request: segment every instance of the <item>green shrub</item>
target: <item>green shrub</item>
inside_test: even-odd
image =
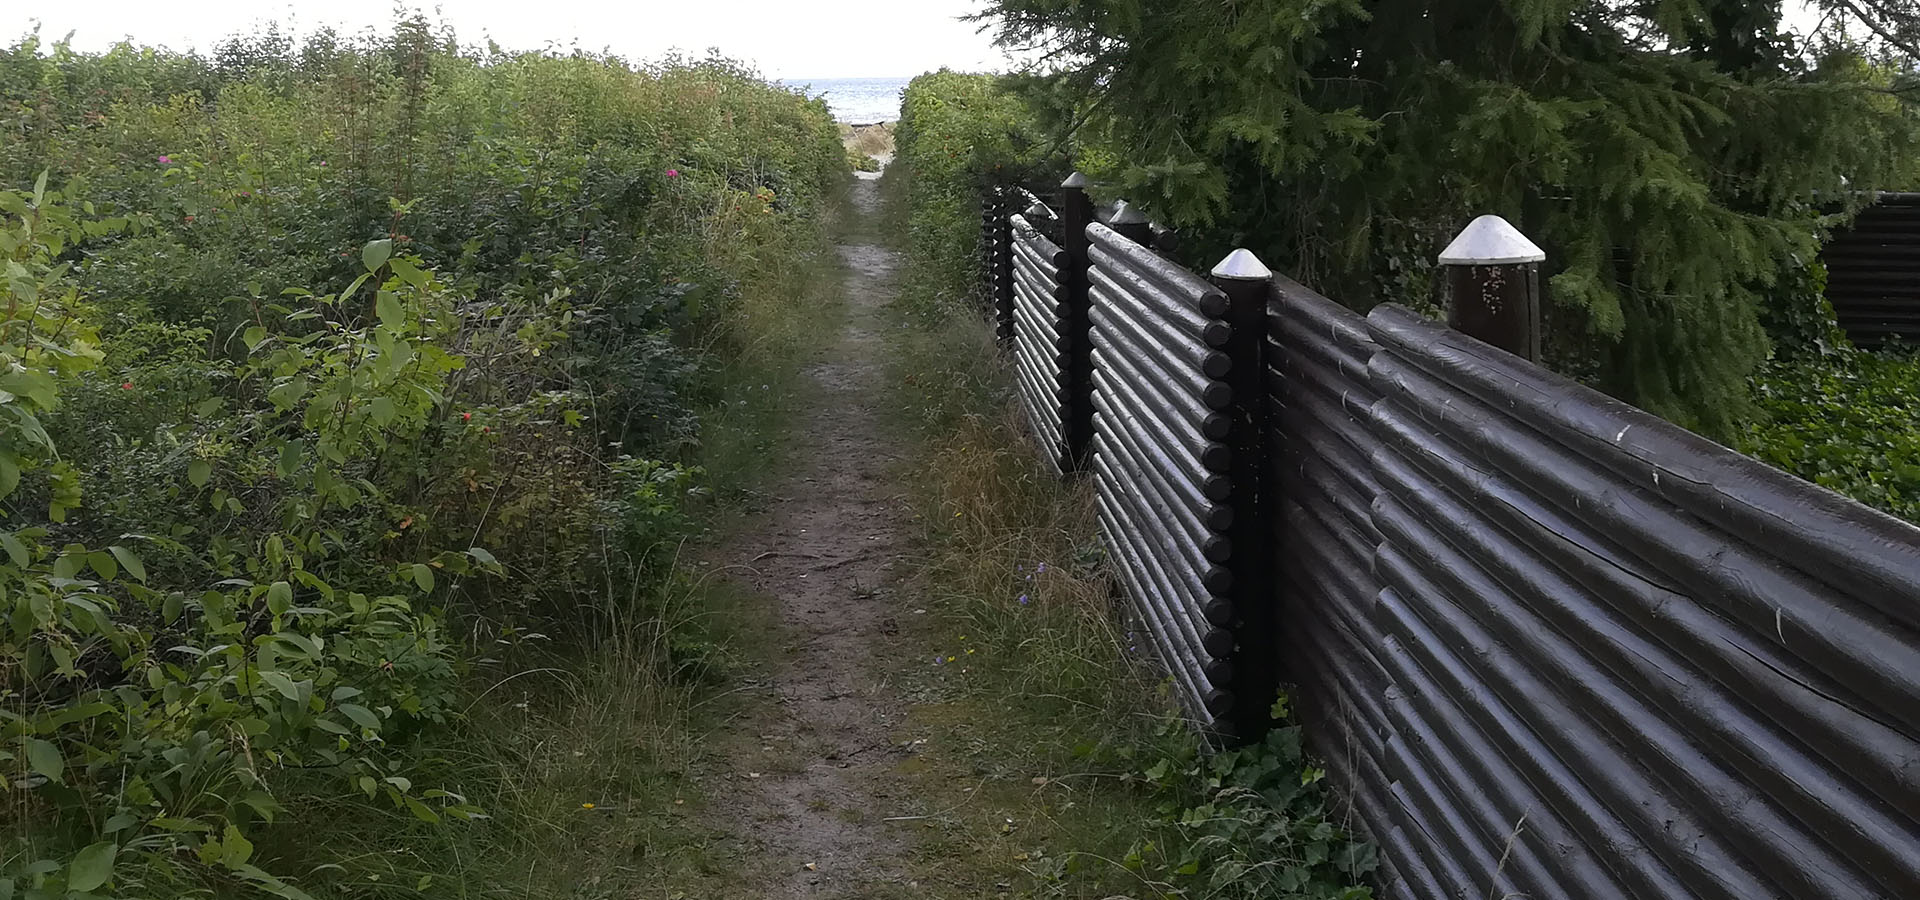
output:
[[[894,131],[900,175],[906,182],[907,245],[910,275],[920,294],[950,302],[968,295],[979,281],[975,269],[980,225],[980,200],[986,187],[995,183],[1014,183],[1051,177],[1037,174],[1044,153],[1025,103],[1004,89],[999,76],[966,74],[943,70],[915,78],[904,91],[901,118]]]
[[[1736,444],[1740,450],[1799,476],[1910,521],[1920,522],[1920,408],[1914,404],[1920,395],[1920,359],[1909,350],[1866,352],[1843,346],[1825,354],[1769,362],[1752,383],[1762,417],[1747,426]]]
[[[384,36],[348,41],[323,32],[297,48],[274,32],[230,42],[211,58],[123,46],[92,56],[28,37],[0,54],[0,189],[0,222],[0,513],[0,786],[15,797],[0,814],[0,897],[269,893],[290,897],[375,864],[316,837],[345,812],[396,849],[481,812],[461,783],[479,776],[436,757],[473,705],[465,678],[527,640],[594,637],[606,621],[635,622],[684,652],[649,659],[646,676],[666,683],[709,651],[660,606],[673,591],[673,548],[700,528],[699,380],[731,346],[741,298],[801,256],[847,164],[827,108],[717,59],[634,66],[614,58],[465,50],[417,18]]]

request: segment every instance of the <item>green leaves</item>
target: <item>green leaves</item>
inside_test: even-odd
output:
[[[365,707],[348,703],[338,705],[338,710],[356,724],[369,731],[378,732],[381,727],[380,719],[370,710]]]
[[[563,559],[584,511],[631,508],[645,539],[683,527],[688,486],[661,480],[630,505],[600,476],[623,455],[658,451],[657,436],[692,438],[682,401],[701,361],[673,329],[738,295],[723,277],[701,293],[663,289],[661,269],[715,274],[790,260],[841,159],[826,112],[714,62],[639,73],[589,60],[539,59],[530,73],[478,62],[418,83],[432,105],[473,87],[476,120],[431,138],[451,167],[430,201],[376,206],[390,160],[333,157],[352,114],[313,101],[336,73],[255,95],[244,82],[199,82],[203,61],[161,55],[132,69],[75,52],[44,73],[106,91],[113,128],[72,118],[92,101],[59,93],[18,123],[26,149],[53,138],[64,168],[98,170],[103,220],[56,181],[0,195],[0,489],[12,517],[0,532],[0,663],[13,702],[0,711],[0,791],[20,793],[62,827],[34,830],[35,852],[6,867],[0,898],[160,893],[249,893],[307,900],[283,875],[307,877],[329,849],[267,854],[252,825],[278,815],[289,833],[303,833],[323,779],[287,772],[336,772],[392,808],[375,839],[406,849],[426,823],[480,814],[431,782],[410,738],[457,717],[462,643],[448,640],[445,616],[471,613],[436,594],[453,580],[492,571],[517,595],[563,597],[592,576]],[[580,107],[553,133],[502,106],[509,81],[535,88],[578,82]],[[238,103],[257,127],[224,151],[211,111]],[[665,164],[698,165],[714,175],[675,182],[673,204],[662,203]],[[766,196],[741,206],[726,171],[757,173]],[[480,542],[528,537],[510,574]],[[14,67],[30,86],[53,60],[26,52]],[[401,87],[390,67],[376,66],[359,88]],[[376,117],[371,147],[395,139],[393,119]],[[727,115],[679,108],[709,92]],[[486,427],[518,431],[511,442],[480,438]],[[154,219],[114,208],[138,202]],[[546,614],[531,609],[513,634]]]
[[[431,592],[435,585],[435,578],[432,568],[425,564],[415,564],[410,567],[412,580],[422,592]]]
[[[402,328],[406,323],[406,317],[404,309],[397,295],[392,292],[382,290],[378,293],[376,299],[376,312],[381,323],[389,328]]]
[[[53,743],[37,738],[28,737],[23,741],[26,758],[31,771],[55,782],[62,781],[65,764],[62,754]]]
[[[304,681],[297,682],[285,674],[277,671],[264,671],[259,673],[261,682],[288,700],[304,704],[311,691],[311,683]]]
[[[106,884],[111,877],[119,846],[111,841],[93,844],[81,850],[69,865],[67,886],[70,891],[81,892],[90,892]]]
[[[393,246],[393,241],[389,239],[383,239],[370,242],[364,246],[361,255],[361,259],[366,269],[369,273],[375,272],[387,263],[392,254]]]

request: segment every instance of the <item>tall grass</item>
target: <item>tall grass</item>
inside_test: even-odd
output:
[[[991,339],[973,265],[976,228],[970,193],[1004,161],[1019,111],[984,77],[939,73],[918,79],[907,90],[900,160],[883,179],[909,252],[900,312],[908,337],[895,359],[902,400],[918,437],[916,507],[924,551],[915,585],[936,617],[927,634],[938,653],[918,673],[933,702],[915,714],[933,735],[923,756],[941,773],[964,780],[964,793],[930,803],[941,826],[928,865],[965,853],[987,865],[955,895],[1015,884],[1036,896],[1107,898],[1120,895],[1351,900],[1372,896],[1363,879],[1373,865],[1372,850],[1339,827],[1320,767],[1304,752],[1299,728],[1279,727],[1261,745],[1210,754],[1179,718],[1164,670],[1118,600],[1095,525],[1090,483],[1082,477],[1063,482],[1047,468],[1020,418],[1003,353]]]

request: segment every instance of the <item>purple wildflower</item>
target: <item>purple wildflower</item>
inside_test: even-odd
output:
[[[157,158],[157,162],[164,165],[173,163],[169,155],[161,155]]]
[[[1018,597],[1018,603],[1024,606],[1030,604],[1030,596],[1024,593]]]

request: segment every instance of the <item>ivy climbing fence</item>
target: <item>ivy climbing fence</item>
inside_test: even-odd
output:
[[[1920,529],[1759,463],[1538,366],[1538,250],[1502,221],[1484,216],[1442,254],[1454,295],[1449,325],[1386,303],[1363,317],[1235,251],[1203,278],[1160,256],[1151,224],[1131,208],[1098,217],[1077,175],[1045,202],[1003,188],[985,204],[983,257],[998,330],[1044,456],[1066,476],[1092,479],[1115,580],[1158,651],[1189,717],[1224,742],[1255,736],[1280,685],[1294,685],[1309,736],[1348,801],[1353,825],[1381,845],[1385,896],[1417,898],[1920,898]]]

